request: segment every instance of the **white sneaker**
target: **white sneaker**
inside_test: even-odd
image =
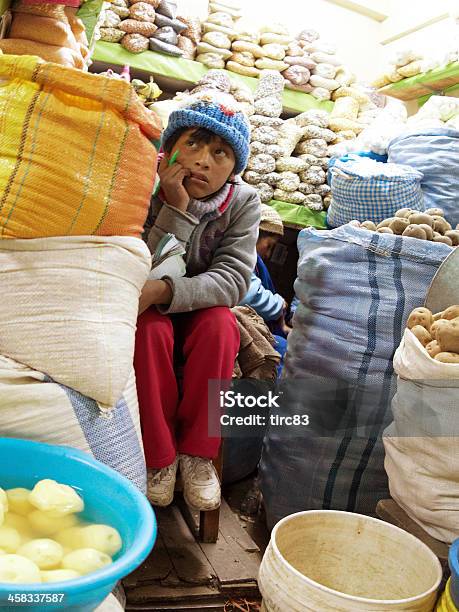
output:
[[[161,469],[153,469],[147,471],[147,496],[150,502],[154,505],[162,507],[170,505],[173,499],[178,465],[178,457],[176,457],[173,463]]]
[[[214,510],[220,506],[221,502],[221,488],[218,476],[211,460],[206,458],[181,454],[180,457],[180,469],[183,481],[184,497],[187,504],[197,510],[204,511]]]

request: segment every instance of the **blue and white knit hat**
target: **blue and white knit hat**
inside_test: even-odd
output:
[[[170,114],[167,127],[162,135],[162,145],[167,142],[175,131],[183,127],[191,128],[196,127],[203,127],[216,134],[230,144],[234,152],[236,159],[234,173],[239,175],[245,168],[248,161],[250,145],[250,124],[234,98],[230,95],[211,91],[188,96],[181,102],[181,107],[175,110]]]

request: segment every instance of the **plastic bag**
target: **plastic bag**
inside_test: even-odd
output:
[[[315,125],[324,128],[328,128],[329,124],[329,113],[325,111],[319,110],[312,110],[301,113],[294,118],[295,123],[300,127],[304,127],[308,125]]]
[[[100,28],[100,40],[107,42],[111,42],[116,43],[120,42],[125,35],[127,33],[123,31],[116,28]]]
[[[150,48],[152,51],[156,51],[160,52],[165,53],[174,57],[180,57],[183,55],[183,51],[175,45],[170,44],[166,42],[152,38],[150,38]]]
[[[177,3],[173,0],[161,0],[158,7],[158,12],[163,15],[171,19],[175,19],[177,15]]]
[[[228,28],[233,28],[234,22],[231,16],[225,12],[216,12],[211,14],[207,17],[207,21],[214,24]]]
[[[345,119],[356,120],[359,112],[359,102],[354,98],[349,96],[347,97],[338,98],[335,102],[335,104],[331,114],[332,117],[340,117]]]
[[[226,69],[232,72],[246,76],[253,77],[257,78],[260,72],[257,67],[251,67],[244,65],[240,64],[237,62],[231,60],[226,63]]]
[[[231,49],[231,41],[228,36],[220,32],[207,32],[202,38],[202,42],[212,45],[212,46],[224,49]]]
[[[121,30],[126,33],[137,33],[147,37],[148,38],[152,36],[157,31],[157,27],[154,23],[148,22],[139,21],[132,19],[126,19],[121,22],[118,27]]]
[[[165,27],[172,27],[175,32],[179,34],[187,30],[187,24],[177,19],[171,19],[167,17],[156,12],[155,20],[155,24],[160,28]]]
[[[274,198],[277,200],[295,204],[303,204],[306,198],[304,194],[299,191],[289,192],[279,189],[274,189]]]
[[[337,67],[331,64],[321,63],[316,66],[314,70],[314,74],[322,77],[328,79],[334,79],[336,75],[337,71]]]
[[[326,101],[331,99],[331,90],[320,87],[314,87],[311,92],[311,95],[315,97],[317,99],[321,101]]]
[[[255,63],[256,67],[260,70],[276,70],[280,72],[287,69],[289,65],[284,62],[270,59],[265,57],[263,58],[257,59]]]
[[[310,81],[311,85],[315,88],[322,88],[327,90],[331,92],[339,88],[340,84],[333,79],[328,79],[314,74],[310,77]]]
[[[266,154],[260,154],[249,158],[247,169],[249,170],[253,170],[260,173],[265,173],[274,172],[276,168],[276,163],[275,159],[271,156]]]
[[[213,69],[221,69],[225,68],[225,62],[222,56],[216,53],[204,53],[196,55],[196,61],[201,63]]]
[[[260,197],[260,199],[262,203],[266,203],[273,199],[274,191],[272,187],[269,184],[265,183],[258,183],[260,184],[254,186]]]
[[[326,157],[328,150],[327,142],[322,139],[311,139],[299,143],[296,148],[295,151],[300,154],[310,154],[320,158],[321,157]]]
[[[284,78],[276,71],[265,70],[261,73],[258,85],[254,95],[254,99],[257,100],[268,97],[276,97],[281,100],[284,87]]]
[[[275,43],[270,43],[272,44],[267,44],[262,46],[263,51],[265,57],[273,60],[277,60],[282,61],[285,57],[285,50],[283,46]]]
[[[255,101],[254,108],[255,106],[255,113],[260,114],[271,117],[279,117],[282,113],[283,108],[281,100],[276,96],[267,96],[269,97],[264,97]]]
[[[283,172],[288,171],[298,173],[306,169],[307,165],[306,161],[295,157],[282,157],[277,160],[276,165],[276,170],[279,172]]]
[[[247,52],[234,52],[231,57],[230,60],[239,64],[240,65],[248,67],[255,67],[255,58],[251,53]]]
[[[208,53],[215,53],[221,56],[225,60],[231,57],[232,53],[230,49],[224,48],[219,48],[202,41],[197,44],[197,51],[199,54]]]
[[[291,171],[284,171],[279,173],[279,180],[277,184],[278,189],[280,189],[289,192],[297,191],[300,183],[299,175]]]
[[[289,80],[292,84],[297,85],[306,85],[309,81],[311,75],[309,70],[305,67],[296,65],[297,66],[291,66],[283,72],[283,77]]]
[[[256,128],[252,132],[251,137],[256,141],[266,144],[276,144],[278,137],[278,131],[270,126],[261,126]]]
[[[176,45],[178,41],[178,34],[174,31],[172,27],[164,27],[158,29],[155,33],[152,38],[171,45]]]

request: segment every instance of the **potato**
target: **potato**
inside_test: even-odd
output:
[[[444,319],[438,322],[438,328],[436,334],[436,338],[441,347],[443,352],[459,353],[459,319],[449,321]],[[442,321],[444,325],[439,325]],[[0,542],[0,546],[2,546],[1,541]]]
[[[9,508],[8,499],[6,492],[0,487],[0,505],[5,513],[8,512]]]
[[[112,527],[101,524],[93,524],[80,529],[81,544],[79,545],[83,548],[92,548],[111,556],[115,555],[122,548],[122,541],[119,532]]]
[[[73,514],[57,518],[39,510],[36,510],[30,514],[28,518],[32,528],[43,537],[49,537],[62,530],[76,525],[77,519]]]
[[[431,241],[432,239],[433,241],[433,232],[434,234],[432,227],[426,224],[420,224],[419,227],[421,228],[425,231],[427,240]]]
[[[444,217],[444,213],[443,209],[437,208],[431,208],[427,210],[426,209],[425,214],[432,216],[440,216]]]
[[[388,227],[389,227],[392,222],[395,219],[392,217],[387,219],[386,219],[381,222],[377,225],[377,229]]]
[[[433,230],[443,235],[448,231],[452,230],[452,227],[443,217],[439,216],[432,216],[431,219],[433,219]]]
[[[453,245],[451,238],[441,235],[439,236],[434,236],[433,238],[433,242],[447,244],[447,245],[452,247]]]
[[[434,358],[438,361],[443,362],[441,363],[459,364],[459,354],[451,352],[439,352]]]
[[[372,231],[376,231],[377,229],[377,227],[375,223],[371,221],[364,221],[361,225],[362,228]]]
[[[402,236],[406,237],[410,237],[419,239],[426,240],[427,238],[426,232],[420,227],[419,226],[414,224],[411,224],[403,231]]]
[[[19,515],[26,516],[35,509],[29,501],[29,496],[31,491],[25,488],[14,488],[12,489],[8,489],[6,492],[8,499],[10,511],[11,511]]]
[[[409,226],[409,222],[408,219],[402,218],[395,218],[391,223],[389,227],[395,233],[393,234],[402,235],[405,229]]]
[[[84,575],[96,571],[101,568],[112,563],[111,558],[106,554],[91,548],[80,548],[64,556],[62,563],[62,569],[72,569]]]
[[[3,525],[4,521],[4,517],[5,513],[3,509],[3,506],[0,505],[0,526]]]
[[[423,213],[412,213],[408,218],[410,224],[418,225],[423,224],[425,224],[431,227],[433,227],[433,219],[430,215]]]
[[[29,502],[39,510],[54,514],[54,516],[58,517],[83,511],[84,507],[84,503],[82,499],[73,488],[67,485],[58,483],[50,479],[45,479],[38,482],[33,489],[29,496]]]
[[[431,328],[433,321],[433,317],[431,312],[429,309],[422,307],[418,307],[412,311],[408,319],[407,325],[408,329],[412,329],[416,326],[421,326],[431,333]]]
[[[395,214],[395,217],[400,218],[404,218],[408,219],[408,218],[413,212],[413,210],[409,208],[401,208],[403,209],[399,209]]]
[[[437,335],[439,329],[447,323],[447,322],[442,319],[435,321],[431,326],[430,331],[431,335],[434,340],[438,340]]]
[[[60,531],[55,534],[54,539],[62,545],[62,546],[71,550],[74,550],[82,547],[81,542],[81,538],[80,534],[82,526],[72,526],[74,527],[67,528]]]
[[[389,227],[381,227],[377,229],[378,234],[379,233],[386,234],[394,234],[393,230]]]
[[[434,340],[427,344],[426,349],[431,358],[433,358],[438,354],[441,352],[441,348],[437,341]]]
[[[14,513],[10,511],[5,516],[4,525],[16,529],[19,533],[23,542],[37,537],[27,517],[22,516]]]
[[[415,325],[415,326],[411,328],[411,332],[414,334],[424,347],[426,347],[431,341],[432,343],[432,338],[429,332],[426,328],[420,325]]]
[[[40,569],[30,559],[14,554],[8,554],[0,557],[0,582],[16,584],[31,583],[41,583]]]
[[[80,577],[81,575],[80,573],[74,570],[64,569],[55,569],[57,570],[41,571],[41,578],[43,583],[56,582],[71,580]]]
[[[433,315],[433,318],[434,322],[440,320],[442,317],[443,319],[443,311],[438,313],[437,313]]]
[[[31,560],[38,566],[40,570],[54,569],[58,567],[63,559],[63,550],[60,544],[50,539],[40,538],[42,539],[34,539],[23,545],[18,549],[17,554],[25,557]]]
[[[18,531],[12,527],[2,525],[0,528],[0,547],[8,553],[15,553],[21,544],[21,537]]]
[[[441,319],[452,320],[459,317],[459,305],[453,305],[444,310],[441,314]]]
[[[459,231],[457,230],[450,230],[446,232],[445,233],[445,237],[447,237],[451,239],[453,247],[454,246],[459,246]]]

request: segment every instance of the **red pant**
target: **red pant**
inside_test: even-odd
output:
[[[240,340],[238,326],[233,314],[227,307],[217,307],[169,316],[159,314],[155,307],[150,307],[138,318],[134,361],[143,437],[147,466],[151,468],[162,468],[173,462],[177,452],[197,456],[213,458],[218,454],[220,438],[208,436],[208,383],[210,379],[231,380]],[[180,399],[174,368],[174,350],[184,361],[183,390]]]

